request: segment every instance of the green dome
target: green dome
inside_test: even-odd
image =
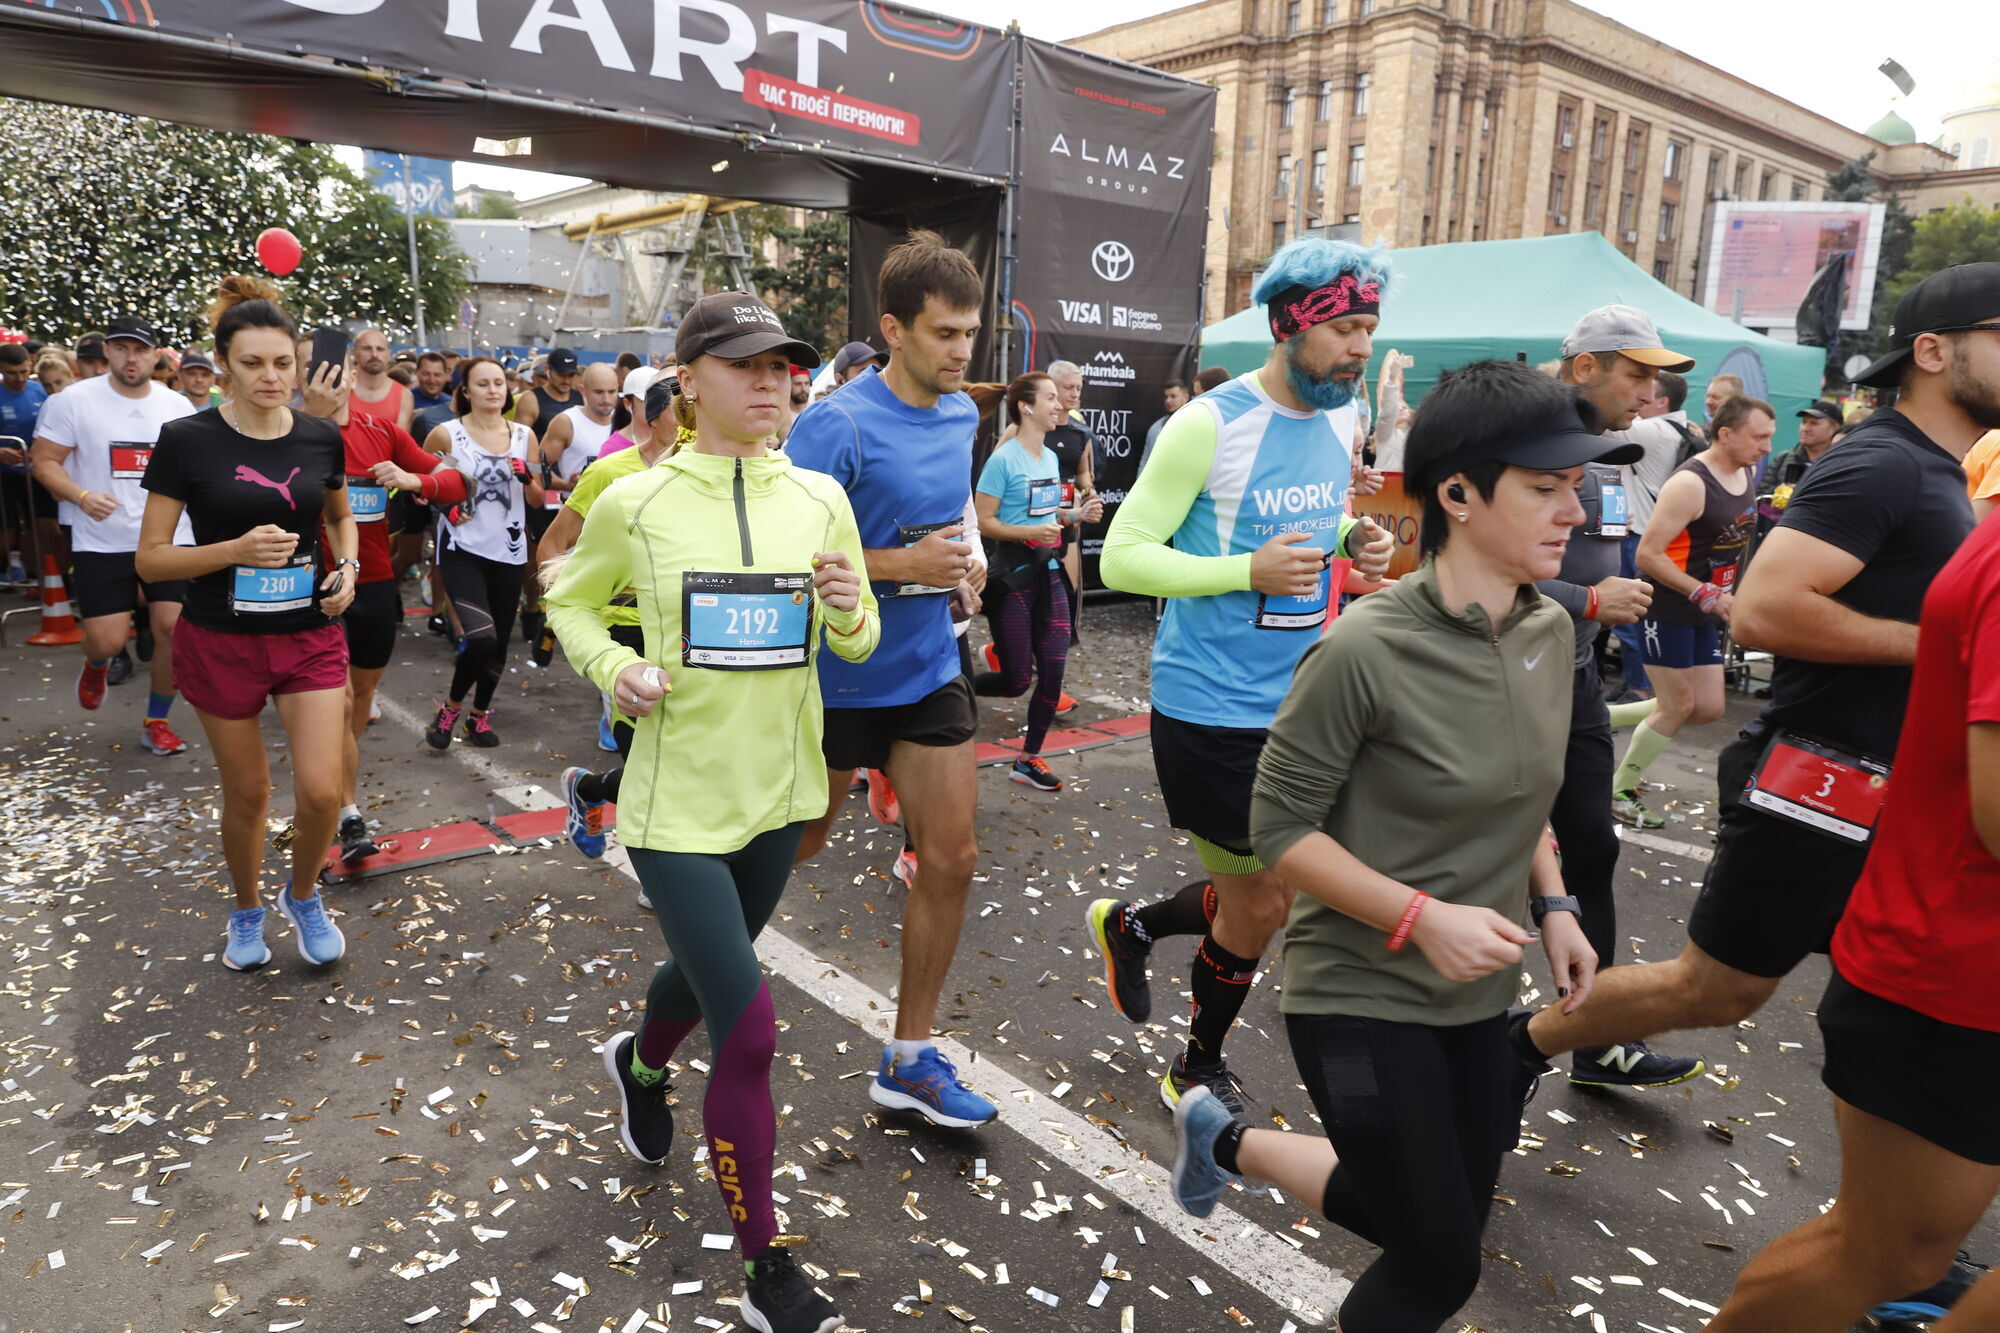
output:
[[[1916,142],[1913,127],[1892,108],[1879,120],[1865,131],[1867,136],[1886,145],[1910,144]]]

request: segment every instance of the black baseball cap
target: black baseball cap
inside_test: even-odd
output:
[[[721,292],[700,298],[684,315],[677,334],[676,357],[683,364],[705,354],[733,360],[773,351],[783,351],[792,364],[812,369],[822,363],[819,352],[809,344],[788,335],[774,312],[755,296],[740,292]]]
[[[78,340],[73,353],[80,359],[106,360],[105,337],[100,333],[90,333]]]
[[[1799,418],[1814,417],[1838,424],[1844,419],[1839,405],[1829,400],[1820,399],[1794,414]]]
[[[159,336],[152,326],[140,317],[120,314],[109,321],[104,337],[106,341],[123,338],[137,341],[148,347],[158,347]]]
[[[567,348],[555,348],[548,354],[546,365],[549,373],[567,375],[576,373],[579,368],[579,360],[575,351]]]
[[[1856,376],[1855,383],[1880,389],[1897,386],[1915,340],[1921,334],[1946,332],[2000,317],[2000,261],[1956,265],[1928,276],[1909,289],[1898,302],[1890,331],[1890,351]]]
[[[1481,463],[1495,461],[1535,471],[1560,471],[1594,462],[1617,465],[1637,462],[1645,454],[1642,445],[1605,439],[1598,411],[1587,400],[1572,394],[1540,394],[1541,401],[1501,428],[1470,443],[1444,429],[1423,429],[1425,418],[1422,408],[1406,441],[1404,463],[1407,493],[1421,494],[1449,476]],[[1449,378],[1426,394],[1425,407],[1431,406],[1431,396],[1445,390],[1460,395],[1478,392],[1478,374],[1541,374],[1518,362],[1475,363],[1473,377],[1455,388]]]
[[[204,369],[214,373],[216,368],[208,354],[197,350],[190,350],[182,355],[180,359],[180,369]]]

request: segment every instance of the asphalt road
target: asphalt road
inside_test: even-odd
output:
[[[274,915],[275,966],[243,976],[218,963],[226,910],[207,748],[183,711],[189,755],[155,759],[135,744],[144,684],[120,686],[95,715],[74,703],[75,651],[0,648],[0,773],[6,794],[0,872],[0,1330],[615,1330],[739,1327],[740,1277],[696,1132],[707,1045],[697,1032],[676,1071],[683,1141],[668,1167],[647,1168],[623,1154],[597,1045],[633,1025],[663,944],[618,855],[588,863],[558,840],[494,849],[329,890],[350,944],[338,967],[306,969]],[[1068,788],[1045,796],[981,771],[981,871],[941,1017],[969,1080],[1002,1103],[1002,1123],[979,1132],[942,1131],[872,1106],[864,1090],[894,1008],[901,889],[886,874],[899,842],[854,795],[830,848],[797,875],[764,948],[783,1028],[775,1077],[781,1222],[856,1330],[931,1327],[1177,1330],[1319,1326],[1372,1252],[1292,1199],[1234,1194],[1207,1225],[1180,1216],[1162,1185],[1173,1139],[1156,1081],[1185,1032],[1186,940],[1155,954],[1156,1023],[1135,1030],[1110,1011],[1082,917],[1091,898],[1168,893],[1199,872],[1187,840],[1164,824],[1144,739],[1052,759]],[[1589,1093],[1546,1078],[1500,1182],[1483,1284],[1463,1318],[1488,1333],[1572,1327],[1693,1333],[1749,1254],[1832,1197],[1839,1168],[1811,1013],[1826,976],[1816,959],[1751,1023],[1656,1042],[1707,1056],[1712,1076],[1655,1094]],[[563,766],[594,763],[595,694],[567,669],[510,669],[496,715],[497,751],[430,753],[415,731],[448,673],[448,650],[412,620],[386,684],[391,707],[363,744],[369,818],[409,846],[438,826],[549,807]],[[1664,959],[1678,949],[1708,843],[1720,725],[1690,735],[1656,768],[1671,821],[1660,834],[1630,840],[1618,874],[1629,959]],[[1143,711],[1150,605],[1092,602],[1070,667],[1079,724]],[[1275,976],[1255,988],[1229,1048],[1260,1121],[1306,1134],[1317,1128],[1280,1035]],[[1020,707],[987,709],[985,739],[1014,735]],[[273,824],[290,804],[280,763]],[[1534,959],[1524,986],[1547,986]]]

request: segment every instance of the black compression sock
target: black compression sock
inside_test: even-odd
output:
[[[1509,1040],[1520,1059],[1529,1064],[1538,1066],[1546,1064],[1548,1057],[1537,1048],[1529,1031],[1529,1025],[1533,1015],[1532,1011],[1518,1016],[1508,1023]]]
[[[1187,1061],[1210,1064],[1220,1061],[1223,1041],[1246,999],[1257,964],[1256,958],[1241,958],[1223,949],[1211,935],[1204,935],[1193,963],[1191,983],[1193,1005]]]
[[[1239,1121],[1233,1121],[1221,1131],[1213,1145],[1212,1158],[1219,1168],[1233,1174],[1241,1174],[1238,1162],[1238,1153],[1244,1132],[1249,1127]]]
[[[1169,897],[1131,909],[1127,914],[1127,924],[1135,928],[1133,933],[1149,943],[1168,936],[1206,934],[1215,914],[1215,890],[1208,880],[1198,880],[1188,884]]]
[[[576,786],[578,797],[587,802],[616,801],[623,771],[622,767],[609,773],[589,773],[578,779]]]

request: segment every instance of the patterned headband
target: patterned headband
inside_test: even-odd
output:
[[[1379,314],[1381,299],[1380,283],[1374,280],[1362,281],[1354,273],[1344,273],[1329,284],[1315,288],[1296,284],[1276,294],[1266,304],[1273,336],[1281,342],[1316,325],[1345,317]]]

